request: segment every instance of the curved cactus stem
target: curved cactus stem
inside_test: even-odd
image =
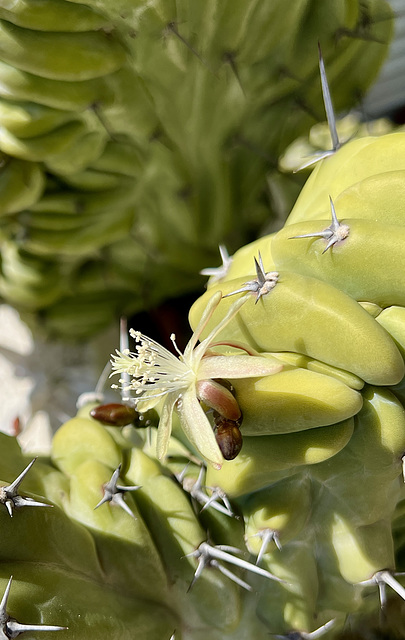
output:
[[[5,505],[9,513],[10,517],[13,517],[13,509],[20,508],[25,506],[42,507],[52,507],[53,505],[39,502],[31,498],[19,495],[18,492],[19,487],[24,478],[35,462],[37,458],[34,458],[27,466],[11,484],[0,487],[0,503]]]
[[[51,631],[66,630],[67,627],[56,626],[52,625],[34,625],[22,624],[7,614],[7,603],[11,587],[13,576],[11,576],[8,582],[0,604],[0,640],[10,640],[25,632],[32,631]]]
[[[330,202],[332,222],[330,226],[320,232],[304,234],[291,237],[289,238],[292,239],[308,238],[312,237],[317,238],[317,237],[326,239],[328,242],[322,253],[323,254],[335,244],[347,238],[350,231],[349,225],[342,224],[338,221],[334,205],[331,196],[329,196]]]
[[[221,266],[213,268],[205,268],[198,272],[202,275],[208,276],[211,278],[211,282],[214,283],[219,281],[223,279],[227,274],[232,263],[233,258],[229,256],[228,252],[224,244],[219,244],[219,250],[222,262]]]
[[[96,509],[106,502],[111,502],[118,505],[132,517],[135,518],[135,516],[123,498],[123,494],[127,491],[134,491],[140,489],[141,487],[136,485],[132,486],[123,486],[117,484],[121,468],[121,463],[113,473],[110,481],[105,484],[103,488],[104,492],[104,496],[94,508]]]

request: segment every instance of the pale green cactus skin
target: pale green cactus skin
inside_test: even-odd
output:
[[[403,404],[404,353],[402,305],[390,304],[402,291],[388,279],[384,291],[377,272],[403,271],[402,254],[397,239],[402,226],[378,221],[379,198],[363,201],[371,223],[372,209],[385,237],[372,234],[371,255],[377,242],[392,248],[378,266],[369,259],[369,274],[376,281],[376,298],[386,300],[385,309],[363,298],[361,306],[345,289],[345,250],[351,256],[350,241],[364,254],[354,218],[335,208],[351,228],[347,238],[322,254],[326,240],[318,238],[286,239],[286,228],[237,251],[226,277],[211,285],[190,311],[191,324],[194,328],[214,291],[233,292],[255,276],[253,257],[260,251],[265,269],[278,269],[280,281],[257,301],[253,292],[216,340],[242,340],[257,352],[281,361],[285,369],[268,377],[232,380],[242,414],[243,448],[234,460],[224,461],[221,470],[208,465],[201,484],[222,489],[229,499],[236,518],[200,505],[190,496],[199,472],[199,456],[175,420],[167,454],[160,462],[156,457],[156,431],[153,421],[149,436],[144,429],[106,427],[88,415],[92,405],[84,407],[55,433],[50,460],[37,461],[20,490],[53,503],[53,508],[16,509],[12,521],[3,506],[4,530],[14,532],[4,536],[2,578],[16,577],[11,610],[18,620],[42,621],[67,627],[57,638],[102,638],[106,628],[110,638],[170,639],[174,631],[176,640],[201,640],[208,632],[216,640],[266,639],[271,634],[313,633],[324,625],[325,639],[338,638],[348,624],[368,630],[367,616],[379,614],[378,582],[404,569],[404,486],[402,461],[405,451],[405,412]],[[284,583],[226,564],[254,590],[249,592],[213,567],[205,568],[189,590],[198,565],[195,550],[208,541],[210,545],[229,545],[241,549],[241,559],[254,562]],[[324,175],[329,166],[342,168],[331,172],[347,190],[353,191],[358,175],[354,170],[358,141],[353,141],[322,162],[305,187],[291,217],[299,216],[299,207],[318,189],[316,174]],[[396,170],[386,172],[386,151],[392,141],[399,166],[404,158],[405,133],[361,141],[375,150],[370,173],[361,168],[358,188],[370,178],[393,179],[390,190],[395,203]],[[102,487],[121,463],[120,484],[141,486],[123,498],[132,514],[109,502],[93,510],[103,497]],[[10,483],[26,464],[14,440],[3,435],[0,476]],[[392,636],[404,634],[399,598],[404,592],[398,576],[393,607]],[[226,314],[233,297],[221,299],[202,337]],[[300,230],[325,228],[328,222],[323,210],[319,220],[300,221]],[[283,310],[284,323],[272,315],[274,308]],[[319,277],[303,275],[312,264]],[[344,193],[333,191],[336,201],[344,201]],[[295,333],[290,330],[290,314],[295,318]],[[363,245],[370,245],[370,236],[363,235]],[[351,282],[364,286],[355,273]],[[185,480],[178,476],[188,463]],[[265,533],[272,534],[263,548]],[[346,174],[338,159],[345,159]],[[329,277],[333,260],[336,272]]]
[[[403,485],[402,460],[405,450],[404,370],[403,303],[404,288],[402,275],[405,265],[401,240],[404,220],[399,177],[404,160],[405,136],[402,132],[352,141],[318,165],[309,178],[283,230],[263,238],[237,252],[226,277],[211,286],[190,311],[190,320],[193,327],[210,295],[220,289],[224,295],[240,289],[255,277],[254,257],[261,253],[265,270],[279,272],[278,284],[257,302],[255,293],[217,339],[244,340],[261,353],[268,352],[286,362],[286,370],[273,378],[235,382],[236,394],[248,423],[240,428],[246,437],[241,453],[234,461],[225,462],[221,470],[207,469],[207,484],[220,486],[238,501],[249,496],[254,511],[244,519],[250,532],[276,520],[270,496],[277,486],[296,481],[307,518],[300,514],[280,519],[281,553],[276,547],[263,557],[266,566],[276,574],[313,562],[312,597],[308,586],[289,600],[284,609],[284,623],[291,629],[313,631],[315,619],[326,609],[334,615],[360,612],[365,605],[363,583],[383,568],[399,572],[403,567],[403,553],[395,559],[394,544],[401,549]],[[328,366],[318,369],[320,378],[337,377],[349,389],[360,377],[366,384],[353,386],[362,398],[362,408],[354,411],[354,425],[345,442],[335,442],[337,448],[321,461],[324,433],[339,426],[309,428],[300,414],[315,395],[319,400],[326,389],[321,383],[306,391],[304,374],[315,361]],[[349,236],[323,253],[328,240],[317,237],[296,238],[303,234],[319,232],[330,225],[329,194],[333,199],[339,222],[349,225]],[[216,325],[233,300],[225,297],[205,331]],[[282,377],[297,371],[285,394],[273,393],[273,388],[283,391]],[[306,568],[300,579],[304,585],[310,569]],[[311,487],[309,502],[305,497],[307,482]],[[258,553],[261,545],[255,540],[252,552]],[[264,604],[271,616],[270,595]],[[285,425],[295,409],[298,417]],[[320,437],[318,450],[314,439],[318,432]],[[304,403],[298,399],[301,389],[305,396]],[[280,473],[284,461],[284,481]],[[317,344],[324,344],[322,355]],[[316,409],[308,415],[315,419]],[[279,410],[285,401],[285,412]],[[298,561],[298,548],[303,559]]]
[[[270,634],[311,633],[326,624],[324,638],[333,638],[350,622],[379,608],[377,584],[364,585],[380,572],[404,569],[404,494],[401,459],[405,450],[403,297],[404,230],[402,173],[405,169],[404,133],[350,142],[314,170],[283,230],[243,248],[235,255],[228,274],[195,303],[189,318],[195,327],[213,292],[231,293],[256,276],[253,259],[260,249],[265,269],[279,271],[279,283],[256,303],[253,294],[217,339],[242,341],[260,353],[269,353],[283,364],[283,372],[265,378],[232,380],[243,417],[244,444],[240,454],[217,469],[208,467],[202,483],[225,490],[237,518],[197,506],[186,489],[198,478],[200,456],[175,423],[166,458],[156,460],[156,427],[151,427],[151,444],[144,430],[106,428],[90,417],[88,406],[61,427],[54,438],[50,459],[38,460],[24,480],[20,492],[54,506],[15,509],[12,519],[2,504],[1,587],[14,577],[8,612],[22,622],[67,626],[67,631],[47,632],[49,638],[133,640],[201,640],[209,634],[212,640],[267,640]],[[1,8],[0,98],[1,150],[8,158],[1,181],[3,254],[0,294],[24,310],[42,313],[49,331],[81,337],[113,321],[117,311],[132,311],[195,285],[194,274],[228,233],[235,244],[265,219],[260,190],[269,162],[251,152],[252,145],[274,158],[311,123],[299,110],[292,113],[288,127],[275,126],[290,106],[303,98],[309,108],[320,103],[314,51],[321,27],[330,84],[346,82],[335,107],[351,103],[353,91],[371,78],[385,46],[363,40],[364,3],[291,3],[287,39],[285,2],[274,2],[268,14],[260,3],[114,3],[53,0],[23,1]],[[212,545],[230,545],[241,549],[241,557],[274,574],[282,583],[231,566],[235,575],[253,587],[250,593],[213,567],[206,568],[190,590],[197,566],[195,550],[208,541]],[[339,219],[351,226],[348,238],[322,255],[326,243],[320,238],[290,239],[294,235],[320,231],[330,224],[328,196],[333,198]],[[12,438],[1,436],[0,478],[11,483],[28,462]],[[132,515],[112,503],[99,505],[103,487],[121,463],[120,484],[141,486],[123,498]],[[377,40],[387,40],[391,24],[384,20],[371,26]],[[223,298],[206,332],[226,314],[233,298]],[[375,18],[387,11],[385,2],[366,3]],[[301,84],[287,74],[299,58]],[[257,534],[276,534],[265,549]],[[187,484],[176,478],[188,461]],[[280,59],[287,73],[280,81]]]
[[[197,271],[215,262],[219,242],[235,248],[254,236],[269,219],[266,184],[278,183],[277,159],[287,145],[322,117],[316,53],[318,39],[322,45],[336,109],[350,108],[373,80],[385,55],[392,30],[391,12],[385,0],[342,2],[338,0],[291,0],[286,11],[284,0],[261,0],[125,1],[107,0],[82,3],[58,0],[21,0],[0,6],[0,151],[5,164],[0,175],[0,235],[5,255],[0,278],[0,295],[48,332],[71,338],[85,337],[111,324],[120,313],[130,314],[203,285]]]

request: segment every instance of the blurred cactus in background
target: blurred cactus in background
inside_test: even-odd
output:
[[[87,337],[112,324],[121,313],[130,314],[202,286],[199,270],[217,261],[218,244],[225,242],[232,251],[253,238],[273,220],[268,201],[272,199],[274,225],[288,212],[277,208],[278,181],[277,158],[296,137],[306,132],[312,124],[323,119],[316,52],[317,42],[321,42],[337,110],[347,109],[358,101],[374,78],[385,55],[392,30],[391,13],[386,1],[291,1],[286,9],[285,1],[229,0],[91,2],[84,4],[62,0],[2,2],[0,8],[0,95],[1,209],[0,232],[2,254],[0,296],[20,310],[33,325],[51,335],[72,339]],[[299,191],[292,178],[290,203]]]

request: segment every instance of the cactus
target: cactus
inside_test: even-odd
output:
[[[131,331],[136,350],[119,350],[112,358],[113,373],[121,378],[125,401],[101,406],[86,402],[55,434],[50,458],[28,464],[12,437],[2,436],[1,476],[6,484],[2,492],[4,528],[14,533],[3,537],[3,587],[9,595],[8,614],[23,624],[57,626],[58,637],[75,638],[120,638],[200,640],[209,632],[215,640],[253,638],[350,638],[350,632],[375,629],[379,608],[390,619],[392,637],[404,637],[400,600],[405,598],[400,572],[404,569],[404,498],[405,410],[403,404],[404,356],[402,285],[395,275],[402,265],[400,194],[405,134],[400,132],[378,137],[353,140],[319,163],[305,186],[284,228],[236,251],[225,272],[211,276],[207,291],[191,307],[190,322],[195,331],[183,353],[173,354],[139,332]],[[363,208],[351,206],[361,193]],[[345,237],[333,240],[345,224]]]
[[[405,412],[401,397],[404,375],[402,324],[403,286],[401,275],[403,216],[399,204],[405,136],[399,132],[375,138],[353,140],[315,167],[282,230],[237,251],[226,276],[210,285],[207,292],[191,309],[190,318],[193,327],[210,297],[221,289],[223,299],[211,321],[218,324],[237,294],[244,293],[246,300],[237,315],[217,337],[219,341],[243,340],[263,356],[266,352],[284,363],[284,370],[273,377],[249,381],[235,381],[235,393],[243,414],[244,447],[238,459],[224,463],[221,470],[207,469],[207,484],[220,486],[229,497],[252,504],[247,520],[249,532],[275,531],[283,548],[262,552],[263,566],[294,583],[296,564],[313,568],[313,584],[292,600],[285,600],[284,634],[292,629],[302,632],[314,632],[315,620],[323,619],[327,610],[332,618],[357,612],[365,605],[363,589],[380,588],[382,609],[386,609],[386,587],[391,587],[404,599],[405,590],[393,575],[403,568],[400,554],[396,566],[393,532],[398,537],[403,490],[402,458],[405,452]],[[325,427],[312,403],[322,398],[326,382],[335,379],[361,399],[351,415],[338,417]],[[274,518],[272,493],[289,498],[282,486],[289,482],[303,494],[304,514],[281,510],[288,518]],[[351,421],[351,433],[323,459],[325,431],[333,443],[333,430]],[[338,395],[328,391],[322,406],[331,418]],[[261,554],[260,542],[248,545],[252,553]],[[268,622],[272,620],[270,597],[266,598]],[[307,389],[305,373],[315,376]],[[277,274],[277,282],[267,291],[266,286]],[[341,407],[350,410],[347,398]]]
[[[389,614],[388,587],[405,601],[405,590],[397,573],[403,568],[405,421],[403,382],[405,377],[404,288],[402,284],[404,133],[354,140],[342,146],[333,126],[333,108],[327,98],[326,109],[333,143],[309,178],[283,229],[240,249],[231,259],[222,246],[223,267],[209,271],[208,289],[189,311],[193,334],[183,353],[172,338],[175,355],[138,331],[131,330],[135,352],[123,347],[112,358],[112,371],[123,391],[122,401],[99,406],[82,399],[76,416],[56,431],[48,459],[28,460],[11,437],[1,435],[0,514],[3,521],[0,621],[0,637],[12,638],[29,630],[60,638],[201,640],[209,633],[214,640],[277,637],[291,639],[335,638],[350,625],[361,629],[369,615]],[[184,36],[180,19],[187,7],[177,5],[177,21],[169,21],[169,3],[143,6],[128,19],[123,2],[109,9],[54,0],[41,0],[34,10],[29,0],[0,8],[4,82],[21,92],[3,101],[4,153],[17,158],[6,162],[12,178],[26,175],[33,186],[5,197],[3,272],[0,289],[28,310],[43,309],[55,327],[82,335],[90,310],[93,328],[111,321],[129,292],[127,278],[135,262],[108,271],[113,290],[107,305],[99,277],[106,265],[89,258],[95,250],[131,251],[132,207],[138,196],[146,207],[155,173],[142,180],[137,161],[145,152],[142,127],[156,131],[157,113],[165,133],[152,161],[176,160],[165,169],[162,193],[177,184],[174,173],[197,147],[198,125],[186,145],[176,128],[185,111],[176,99],[167,112],[161,91],[172,70],[178,81],[184,76],[181,62],[197,66],[191,82],[204,83],[210,100],[217,96],[211,68],[221,59],[213,38],[196,44],[191,22],[225,27],[226,51],[238,33],[225,5],[210,4],[216,23],[195,3],[186,15],[189,32]],[[268,50],[250,49],[260,74],[249,82],[242,63],[247,53],[241,45],[239,54],[227,54],[229,96],[266,76],[260,68]],[[172,256],[169,236],[163,261],[168,283],[174,278],[167,264],[183,272],[194,248],[189,241],[190,228],[174,217],[173,198],[168,200],[168,219],[187,247],[181,257]],[[125,112],[126,88],[132,77],[136,90],[155,101],[156,112],[151,114],[138,103],[135,117]],[[336,35],[355,38],[369,35],[364,15],[356,15],[352,5],[349,21]],[[209,254],[209,239],[222,240],[226,224],[213,216],[209,237],[192,264]],[[138,243],[135,273],[148,266],[148,276],[162,287],[167,281],[147,263]],[[164,26],[169,54],[164,63],[150,43]],[[126,59],[135,49],[134,23],[143,44],[133,72]],[[219,169],[218,146],[207,148],[199,160]],[[78,48],[77,69],[68,64],[55,36],[68,49]],[[293,94],[290,77],[277,89],[289,104]],[[73,303],[66,309],[74,274],[82,278]],[[107,139],[119,122],[131,139]],[[229,165],[241,171],[246,157],[239,149]],[[160,249],[164,244],[151,226],[143,231]],[[103,100],[88,111],[83,106],[92,92]],[[14,43],[26,48],[42,43],[28,60]],[[14,243],[20,225],[30,230],[22,243]],[[267,24],[256,4],[252,14],[263,29]],[[39,104],[27,104],[26,95],[35,89]],[[260,135],[247,117],[242,130]],[[393,633],[404,634],[403,622],[394,620]],[[283,132],[277,144],[284,147],[292,132]],[[217,141],[223,140],[214,116],[212,125]],[[110,100],[120,87],[123,104]],[[58,298],[58,286],[64,277],[64,298]],[[283,37],[273,14],[274,35]],[[297,34],[296,49],[306,48]],[[116,162],[123,174],[111,171]]]
[[[391,14],[385,0],[356,1],[290,2],[287,14],[284,2],[196,0],[192,2],[90,2],[84,4],[62,0],[20,0],[0,6],[0,150],[4,156],[0,185],[2,195],[0,233],[7,257],[0,276],[0,295],[23,312],[30,323],[52,335],[83,339],[110,324],[121,313],[130,314],[203,285],[197,271],[215,261],[219,242],[234,248],[251,239],[268,220],[268,206],[263,204],[266,174],[273,173],[268,182],[277,184],[276,160],[285,147],[319,118],[319,89],[315,43],[321,39],[332,91],[340,87],[334,99],[338,110],[352,106],[374,77],[386,51],[392,27]]]

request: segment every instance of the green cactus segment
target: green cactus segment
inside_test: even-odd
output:
[[[356,424],[353,437],[347,447],[336,456],[333,460],[314,467],[313,474],[334,496],[334,500],[338,501],[339,509],[342,513],[348,515],[356,526],[367,525],[390,517],[400,496],[401,487],[398,481],[401,473],[401,457],[405,450],[405,413],[401,403],[388,390],[376,389],[370,387],[364,393],[364,407],[355,419]],[[357,460],[357,465],[352,464],[353,457]]]
[[[289,433],[340,422],[354,415],[362,408],[362,398],[360,394],[330,377],[303,369],[295,369],[288,371],[282,371],[278,375],[265,377],[258,380],[237,380],[233,381],[238,402],[243,408],[243,422],[241,428],[243,435],[251,436]]]
[[[335,201],[337,211],[345,211],[350,212],[349,217],[369,220],[387,224],[404,226],[404,219],[401,210],[401,204],[405,196],[404,181],[405,174],[404,170],[388,170],[381,173],[370,176],[344,189],[338,196]],[[308,214],[307,220],[312,219]],[[397,135],[403,135],[399,131]]]
[[[268,487],[251,495],[242,503],[245,522],[245,531],[247,547],[252,554],[259,556],[263,546],[263,538],[259,533],[267,531],[273,533],[273,539],[267,547],[267,552],[274,551],[294,539],[300,534],[308,520],[312,508],[311,485],[309,477],[299,478],[298,474],[275,483]]]
[[[195,569],[195,559],[186,555],[193,553],[206,538],[206,534],[190,507],[189,500],[176,482],[171,478],[163,476],[158,464],[139,450],[133,449],[127,475],[130,480],[137,479],[142,485],[137,497],[141,512],[153,536],[165,565],[170,582],[177,593],[178,604],[186,620],[189,614],[191,624],[196,624],[199,616],[207,624],[225,631],[230,631],[236,627],[240,621],[241,609],[240,597],[235,586],[218,572],[204,572],[187,595]]]
[[[44,78],[66,81],[80,81],[89,80],[103,76],[120,68],[125,61],[126,53],[124,48],[113,34],[108,34],[102,30],[82,33],[78,32],[73,33],[36,31],[15,26],[4,20],[0,20],[1,45],[0,50],[0,56],[3,61],[20,69]]]
[[[396,346],[390,337],[360,305],[342,291],[318,279],[286,271],[280,273],[279,282],[268,296],[264,296],[257,305],[253,296],[247,301],[236,318],[226,328],[226,337],[249,343],[260,351],[293,351],[304,354],[338,368],[345,369],[372,384],[396,384],[404,376],[404,363]],[[226,282],[209,289],[193,306],[190,312],[190,323],[194,328],[208,299],[217,289],[227,294],[239,289],[247,278]],[[206,330],[207,333],[225,314],[233,298],[226,298],[219,306]],[[225,339],[225,335],[218,334],[220,339]],[[373,350],[368,347],[372,342]]]
[[[85,81],[68,82],[61,80],[54,80],[40,77],[12,66],[0,60],[0,97],[5,100],[34,102],[51,108],[70,111],[74,113],[83,111],[91,105],[100,102],[104,105],[112,103],[114,97],[113,90],[109,83],[110,75]]]
[[[355,583],[371,579],[380,567],[393,568],[395,564],[394,553],[390,520],[377,522],[367,526],[354,528],[342,518],[336,515],[331,532],[333,546],[337,555],[340,573],[347,582]]]
[[[6,584],[12,570],[14,571],[13,590],[10,598],[9,611],[21,621],[26,620],[33,624],[47,623],[68,626],[69,637],[73,640],[82,640],[89,632],[94,640],[101,640],[107,636],[112,640],[131,640],[135,631],[141,640],[147,640],[151,638],[170,637],[178,622],[168,609],[155,602],[133,598],[121,590],[108,588],[102,579],[90,579],[80,571],[72,572],[64,567],[43,567],[22,562],[17,570],[14,563],[3,563],[2,568],[2,575]],[[56,640],[62,632],[47,635]],[[53,539],[53,544],[60,544],[59,540]],[[18,537],[14,542],[18,545]]]
[[[401,274],[405,264],[405,228],[381,222],[347,218],[336,209],[338,216],[350,229],[348,238],[333,246],[333,251],[325,251],[326,241],[320,238],[298,238],[300,234],[315,233],[329,226],[329,221],[306,222],[287,226],[274,237],[272,243],[272,255],[277,269],[297,270],[304,275],[314,277],[331,284],[359,301],[369,301],[382,307],[404,304],[405,298]],[[387,261],[387,256],[395,256],[395,260]]]
[[[20,210],[31,207],[41,196],[45,186],[44,174],[40,167],[34,164],[2,156],[0,162],[0,216],[17,213]]]
[[[391,208],[390,203],[395,204],[398,185],[398,173],[405,169],[404,141],[405,137],[405,132],[396,132],[378,137],[367,137],[351,141],[345,145],[325,162],[318,164],[309,178],[286,222],[287,225],[310,220],[324,220],[329,218],[328,198],[331,197],[335,203],[338,212],[337,204],[338,198],[348,190],[361,189],[372,179],[376,179],[380,189],[388,190],[389,179],[394,178],[393,188],[389,200],[385,200],[383,211],[389,209],[388,220],[385,216],[381,219],[378,206],[374,208],[374,202],[378,205],[379,199],[378,195],[362,204],[360,218],[371,218],[382,222],[387,220],[388,224],[396,224],[397,217],[402,217],[395,206]],[[350,214],[348,209],[346,214],[338,213],[339,218],[358,217]]]
[[[68,421],[58,430],[53,439],[52,446],[52,454],[53,458],[63,472],[69,474],[86,461],[90,460],[95,460],[108,465],[111,470],[115,469],[121,462],[121,454],[119,449],[114,440],[102,426],[100,423],[88,417],[75,417]]]
[[[257,233],[268,220],[266,178],[271,168],[273,183],[280,179],[275,169],[280,152],[297,136],[307,131],[319,111],[320,91],[315,47],[321,39],[329,80],[337,109],[350,107],[372,80],[385,54],[392,29],[391,11],[384,0],[346,5],[330,0],[323,6],[300,0],[291,1],[286,22],[284,2],[201,1],[190,3],[67,2],[63,0],[20,0],[3,4],[0,10],[0,149],[11,156],[37,164],[58,181],[44,191],[63,203],[66,187],[80,200],[82,189],[98,194],[100,207],[91,219],[77,211],[75,227],[68,227],[56,208],[46,219],[37,209],[11,195],[14,206],[6,210],[13,215],[0,230],[6,239],[39,256],[57,260],[63,272],[58,299],[23,305],[27,295],[21,283],[5,286],[1,294],[23,310],[38,311],[38,324],[47,332],[72,337],[91,335],[123,312],[131,313],[202,286],[198,271],[217,261],[217,245],[225,242],[234,248]],[[95,300],[97,315],[81,296],[78,266],[95,258],[102,267],[94,276],[95,288],[106,293]],[[108,213],[101,214],[108,188],[129,195],[126,210],[113,192]],[[69,306],[88,319],[76,328]],[[71,294],[63,287],[67,276]],[[111,272],[123,278],[106,277]],[[67,309],[65,321],[60,309]],[[109,311],[110,300],[117,301]]]
[[[71,112],[62,110],[53,109],[33,102],[15,101],[7,101],[3,100],[0,104],[0,123],[10,134],[20,138],[29,138],[35,136],[40,136],[73,119],[74,117]]]
[[[159,562],[157,553],[142,521],[129,518],[130,526],[119,509],[107,517],[96,511],[104,521],[104,533],[97,534],[92,526],[87,528],[71,519],[75,487],[56,483],[57,471],[48,463],[37,463],[22,482],[21,495],[29,495],[34,489],[40,494],[57,495],[61,506],[50,509],[32,507],[17,509],[12,520],[3,505],[0,510],[0,517],[4,534],[1,550],[2,576],[15,576],[8,610],[21,622],[56,624],[69,626],[69,637],[80,639],[91,629],[92,637],[102,639],[107,629],[111,638],[130,638],[134,628],[144,640],[154,633],[170,634],[176,626],[175,617],[164,608],[157,578],[165,584],[164,573]],[[11,482],[26,462],[13,438],[1,436],[2,456],[0,476]],[[88,467],[84,475],[88,490],[79,490],[82,505],[100,492],[100,486],[93,485],[98,479]],[[118,567],[116,561],[119,556],[123,558],[122,566]],[[144,578],[145,574],[154,576],[154,582]],[[144,545],[145,539],[149,540],[149,548]],[[114,526],[117,539],[114,545]]]
[[[284,633],[289,633],[293,629],[299,629],[304,631],[316,629],[322,620],[317,611],[317,598],[318,586],[317,565],[313,549],[313,540],[306,534],[304,539],[297,538],[297,543],[293,545],[286,545],[270,554],[263,561],[264,566],[270,570],[276,571],[282,576],[286,583],[285,585],[277,585],[276,589],[266,591],[260,596],[257,611],[259,617],[264,617],[270,629],[274,625]]]
[[[219,486],[231,497],[237,497],[263,488],[297,471],[297,467],[313,464],[317,464],[334,456],[347,445],[353,433],[354,424],[353,417],[340,423],[326,427],[279,435],[251,437],[245,439],[242,450],[235,460],[224,462],[221,470],[216,470],[211,467],[207,468],[207,486]]]
[[[19,0],[15,1],[5,0],[0,8],[0,18],[8,21],[18,26],[27,28],[32,30],[49,31],[80,32],[111,28],[111,24],[103,15],[98,13],[89,7],[81,4],[75,6],[63,0],[39,0],[34,3],[29,0]]]
[[[377,317],[377,322],[383,326],[395,341],[404,359],[405,359],[405,308],[398,306],[391,306],[381,311],[381,312]]]

